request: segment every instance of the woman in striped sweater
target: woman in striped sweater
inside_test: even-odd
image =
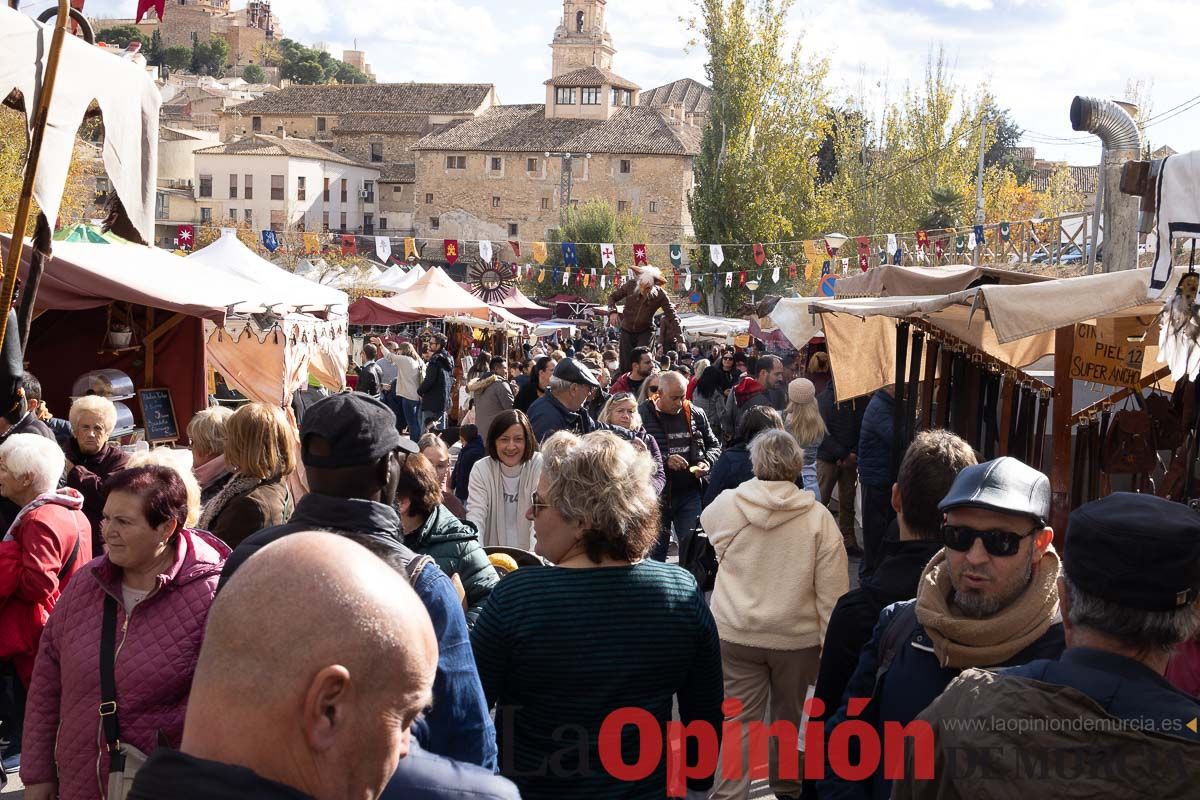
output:
[[[623,764],[639,763],[641,747],[652,753],[662,750],[662,734],[676,698],[683,723],[704,722],[719,737],[722,695],[720,647],[713,619],[691,576],[678,567],[645,558],[657,536],[659,509],[651,484],[652,460],[613,433],[601,431],[581,437],[562,431],[543,444],[543,468],[528,516],[537,525],[536,552],[556,566],[521,568],[497,584],[472,632],[472,643],[487,701],[495,707],[501,772],[515,782],[526,800],[581,798],[664,798],[668,787],[664,757],[641,779],[622,781],[607,772],[600,756],[600,733],[606,719],[620,708],[658,720],[655,728],[625,726],[618,745]],[[697,797],[711,786],[711,778],[688,781]]]

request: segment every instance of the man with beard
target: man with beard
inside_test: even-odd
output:
[[[945,515],[941,531],[943,549],[931,559],[921,576],[916,599],[891,605],[883,611],[836,711],[826,722],[826,742],[830,741],[835,727],[848,719],[850,703],[869,701],[854,718],[872,724],[882,742],[886,722],[908,725],[966,668],[1015,666],[1039,659],[1058,659],[1065,645],[1058,599],[1059,558],[1052,546],[1053,532],[1047,525],[1051,492],[1046,476],[1014,458],[1004,457],[963,469],[938,507]],[[825,778],[819,785],[820,798],[890,798],[892,786],[880,765],[866,780],[851,782],[833,774],[827,754]],[[850,740],[849,764],[861,763],[858,740]]]

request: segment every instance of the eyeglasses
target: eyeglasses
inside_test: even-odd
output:
[[[610,396],[610,401],[614,404],[627,400],[635,399],[635,396],[629,392],[619,392]]]
[[[542,508],[550,508],[549,504],[542,502],[539,494],[535,490],[531,495],[531,507],[534,515],[536,516]]]
[[[1036,526],[1025,535],[1003,530],[991,530],[983,531],[963,526],[943,525],[941,532],[943,544],[948,548],[960,552],[967,552],[972,548],[976,539],[981,540],[988,554],[997,557],[1010,557],[1017,554],[1022,540],[1041,530],[1041,526]]]
[[[650,386],[646,389],[648,394],[658,394],[660,390],[660,386],[654,385],[656,386]]]

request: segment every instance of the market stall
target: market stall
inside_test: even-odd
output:
[[[1148,295],[1149,269],[1014,285],[984,285],[954,293],[904,297],[781,301],[769,318],[794,342],[821,326],[825,334],[840,401],[894,386],[897,411],[897,437],[892,454],[897,458],[915,431],[924,427],[950,427],[978,448],[984,457],[1011,454],[1044,469],[1048,461],[1053,495],[1053,524],[1060,533],[1073,502],[1103,492],[1103,485],[1071,485],[1071,479],[1103,471],[1138,486],[1151,475],[1135,475],[1116,464],[1100,462],[1099,449],[1118,406],[1153,385],[1170,392],[1169,372],[1158,359],[1156,319],[1161,305]],[[1081,401],[1087,388],[1106,387],[1095,402]],[[1072,470],[1072,441],[1076,459]]]

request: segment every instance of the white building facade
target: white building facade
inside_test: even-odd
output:
[[[195,193],[199,225],[247,224],[250,228],[283,231],[326,231],[373,235],[379,227],[379,168],[359,164],[310,141],[271,136],[257,135],[195,152]]]

